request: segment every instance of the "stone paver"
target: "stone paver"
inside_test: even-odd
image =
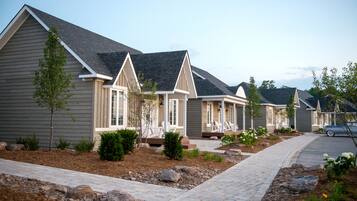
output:
[[[218,175],[189,191],[174,199],[175,200],[195,201],[199,200],[212,201],[230,200],[234,201],[243,200],[252,201],[257,200],[261,200],[272,181],[281,167],[290,164],[290,160],[296,155],[296,153],[302,149],[312,141],[319,137],[318,135],[306,134],[305,135],[297,137],[281,142],[253,155],[219,175]]]
[[[198,149],[201,151],[205,151],[219,153],[224,153],[224,151],[222,150],[217,150],[215,149],[221,146],[221,141],[219,140],[200,139],[190,139],[190,143],[195,144],[196,144]]]
[[[356,153],[357,150],[353,143],[351,138],[347,137],[328,137],[324,135],[313,142],[311,143],[300,152],[298,157],[297,158],[296,163],[301,164],[305,166],[311,166],[324,164],[323,158],[323,154],[326,153],[333,157],[337,157],[339,155],[343,152],[349,152]]]
[[[116,189],[126,191],[136,198],[151,201],[170,200],[180,195],[186,191],[174,188],[173,188],[125,180],[117,178],[86,173],[38,165],[13,161],[9,160],[0,159],[0,173],[2,173],[24,177],[31,178],[54,183],[74,187],[80,185],[87,185],[91,186],[93,190],[100,192],[105,192]]]

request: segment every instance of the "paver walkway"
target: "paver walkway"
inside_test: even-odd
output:
[[[311,166],[324,164],[323,158],[323,154],[326,153],[335,158],[343,152],[349,152],[356,153],[357,150],[353,143],[352,139],[348,137],[340,137],[342,136],[334,137],[328,137],[325,135],[311,143],[301,151],[298,157],[296,163],[301,164],[305,166]]]
[[[305,134],[305,135],[293,138],[274,145],[244,160],[221,174],[218,175],[189,191],[176,198],[175,200],[195,201],[200,200],[211,201],[232,200],[236,201],[245,200],[250,201],[261,200],[280,168],[289,164],[294,155],[315,139],[319,137],[318,135],[310,134]]]
[[[128,192],[136,198],[151,201],[171,200],[186,191],[183,190],[150,184],[148,184],[116,178],[98,175],[80,172],[51,167],[19,162],[8,160],[0,159],[0,173],[2,173],[24,177],[31,178],[72,187],[80,185],[87,185],[91,186],[93,190],[100,192],[105,192],[116,189],[122,190]]]

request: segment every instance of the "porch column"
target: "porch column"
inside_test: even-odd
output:
[[[224,128],[225,116],[225,109],[224,100],[222,100],[221,103],[221,112],[220,110],[221,114],[221,132],[224,132]]]
[[[186,138],[187,134],[187,94],[185,94],[184,101],[184,115],[183,119],[184,129],[184,135]]]
[[[334,125],[336,125],[336,112],[334,112]]]
[[[245,109],[245,105],[243,105],[242,114],[243,112],[243,117],[242,121],[243,119],[242,123],[242,125],[243,123],[242,128],[244,132],[246,124],[245,121],[245,117],[246,113]]]
[[[234,128],[233,128],[235,132],[237,129],[237,114],[236,109],[236,105],[234,102],[233,107],[233,111],[234,119],[233,120],[234,124]]]
[[[296,108],[294,108],[294,129],[297,130],[297,125],[296,112]]]
[[[168,95],[166,92],[164,95],[164,132],[167,132],[168,130],[169,125],[168,124],[168,107],[169,103],[168,99]]]

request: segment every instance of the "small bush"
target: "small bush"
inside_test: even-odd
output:
[[[70,146],[70,143],[63,138],[61,137],[60,136],[58,144],[56,146],[57,149],[65,150],[66,149]]]
[[[101,160],[105,160],[114,161],[122,160],[124,155],[124,151],[122,143],[123,139],[119,133],[119,132],[114,131],[116,132],[107,132],[102,134],[101,137],[101,142],[99,147],[98,152],[99,155]]]
[[[39,141],[34,133],[31,137],[21,138],[21,137],[16,139],[16,144],[23,144],[25,148],[25,150],[27,150],[34,151],[39,149]]]
[[[224,160],[225,159],[221,156],[213,153],[205,152],[204,155],[204,160],[209,161],[219,162],[223,162]]]
[[[254,145],[256,142],[258,138],[255,131],[256,130],[250,129],[246,131],[245,131],[240,134],[240,139],[239,137],[240,143],[247,145]]]
[[[256,130],[257,136],[263,136],[267,134],[268,132],[267,128],[259,126]]]
[[[283,134],[288,134],[292,133],[292,129],[290,128],[285,128],[283,127],[279,129],[275,129],[275,131],[273,132]]]
[[[335,182],[332,187],[331,192],[329,196],[329,200],[337,201],[341,201],[346,200],[344,195],[345,191],[344,187],[343,187],[342,183],[338,182]]]
[[[83,139],[76,145],[75,146],[75,150],[79,153],[88,152],[92,151],[92,150],[94,146],[94,142],[88,141],[90,140]]]
[[[224,135],[221,139],[221,141],[223,145],[227,145],[232,143],[236,141],[238,139],[238,135],[232,134],[228,134],[230,135]]]
[[[350,168],[355,167],[357,166],[356,161],[356,157],[353,153],[349,152],[345,152],[343,153],[335,159],[328,156],[328,154],[324,154],[323,158],[325,162],[324,168],[326,169],[328,177],[331,178],[339,177],[347,173]]]
[[[183,156],[183,147],[181,143],[182,138],[183,137],[178,134],[180,133],[171,132],[167,132],[166,134],[165,132],[164,147],[164,153],[168,158],[177,160],[181,160]]]
[[[16,144],[25,144],[25,139],[21,137],[20,137],[16,139]]]
[[[189,158],[197,158],[200,154],[199,148],[198,150],[196,147],[196,149],[184,151],[183,153],[185,154],[183,155]]]
[[[316,132],[319,134],[324,134],[325,132],[323,128],[319,128]]]
[[[117,131],[120,135],[122,139],[122,144],[125,155],[126,154],[134,150],[135,144],[135,142],[138,136],[136,132],[137,131],[132,130],[124,129],[126,130],[121,130]]]

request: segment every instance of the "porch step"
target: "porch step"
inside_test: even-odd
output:
[[[184,149],[193,149],[197,147],[197,145],[195,144],[191,144],[188,137],[184,137],[181,141],[181,145],[182,144]]]

